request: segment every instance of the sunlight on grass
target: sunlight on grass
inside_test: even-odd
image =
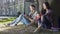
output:
[[[5,31],[3,30],[11,29],[11,27],[7,27],[5,28],[0,28],[0,31]]]
[[[18,34],[16,33],[21,34],[59,34],[60,32],[56,32],[44,31],[41,30],[36,32],[37,33],[32,33],[33,31],[33,29],[34,31],[36,27],[31,26],[27,27],[24,26],[26,25],[21,25],[22,22],[16,26],[14,26],[12,27],[3,25],[11,22],[17,18],[15,17],[12,18],[2,19],[0,19],[0,34],[6,34],[4,33],[8,34],[12,33],[13,34]]]
[[[0,24],[3,24],[8,23],[16,19],[16,17],[12,17],[12,18],[1,19],[0,22]]]

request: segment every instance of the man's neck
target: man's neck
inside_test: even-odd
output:
[[[32,10],[33,14],[35,11],[36,10]]]

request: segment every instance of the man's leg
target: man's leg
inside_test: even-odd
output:
[[[14,25],[18,23],[20,21],[22,16],[24,15],[22,13],[18,18],[8,25]]]
[[[24,17],[23,16],[21,22],[26,25],[29,25],[30,23],[30,21]]]
[[[8,25],[12,25],[13,24],[17,21],[19,17],[17,18],[13,21],[10,23],[8,23]]]

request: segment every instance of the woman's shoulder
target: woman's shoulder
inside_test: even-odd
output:
[[[50,9],[47,11],[51,13],[52,11],[52,9]]]
[[[52,9],[49,9],[49,11],[52,11]]]

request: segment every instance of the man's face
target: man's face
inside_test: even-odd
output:
[[[32,11],[32,6],[30,6],[30,10]]]
[[[30,10],[33,11],[34,9],[34,7],[30,6]]]

